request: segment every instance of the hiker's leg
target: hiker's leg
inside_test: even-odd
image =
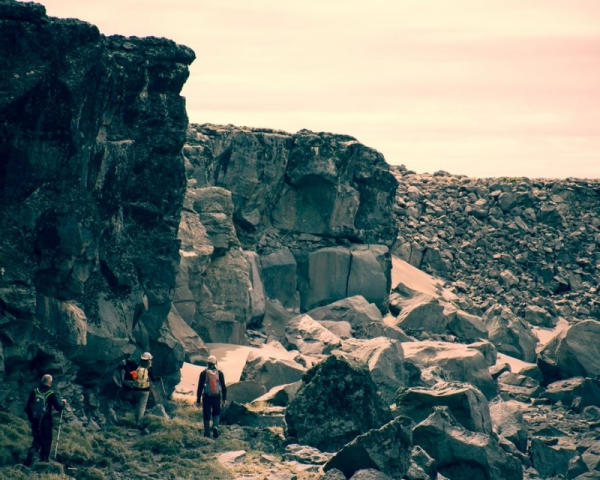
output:
[[[140,423],[144,416],[149,396],[149,391],[138,391],[138,400],[135,413],[136,419],[136,423]]]
[[[218,439],[219,433],[218,429],[220,420],[220,396],[212,397],[213,407],[212,413],[213,425],[213,437]]]
[[[51,450],[53,429],[52,423],[48,422],[42,422],[40,438],[41,442],[40,461],[45,462],[49,462],[50,450]]]
[[[40,450],[41,448],[40,430],[39,421],[34,421],[31,423],[32,435],[32,444],[28,450],[26,458],[24,463],[27,467],[33,463],[33,456],[35,452]]]
[[[209,397],[203,396],[202,406],[203,412],[204,434],[205,438],[210,436],[210,426],[211,410],[212,406]]]

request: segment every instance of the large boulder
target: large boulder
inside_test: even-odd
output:
[[[285,416],[288,436],[296,438],[300,442],[328,452],[335,452],[356,437],[373,429],[379,428],[392,419],[390,409],[379,396],[375,385],[365,364],[357,360],[336,355],[332,355],[311,369],[303,377],[303,383],[296,396],[288,406]]]
[[[283,307],[291,309],[298,309],[300,303],[299,294],[297,288],[297,265],[294,257],[288,248],[281,248],[260,257],[262,274],[266,295],[270,300],[279,302]]]
[[[527,449],[528,433],[526,424],[523,415],[523,404],[515,401],[504,401],[500,400],[489,403],[490,414],[494,428],[499,436],[508,440],[514,444],[520,452],[526,453]]]
[[[341,339],[336,335],[306,314],[302,314],[290,319],[286,327],[286,339],[288,343],[292,345],[301,353],[307,355],[318,355],[329,354],[341,344]]]
[[[354,439],[337,452],[324,466],[324,471],[335,469],[342,471],[347,478],[352,477],[356,471],[372,468],[393,478],[402,478],[409,469],[412,447],[411,420],[404,417],[398,417],[378,429],[374,429]]]
[[[430,388],[419,388],[415,387],[400,391],[395,400],[397,414],[409,417],[418,424],[432,414],[436,406],[446,406],[457,421],[467,430],[489,434],[493,431],[488,402],[481,392],[469,384],[455,382],[451,383],[441,382]]]
[[[467,345],[430,341],[402,343],[405,359],[414,364],[422,370],[432,367],[437,367],[442,371],[446,380],[470,383],[481,391],[488,400],[494,397],[497,392],[495,384],[489,372],[486,360],[482,353],[475,348],[471,348]]]
[[[521,463],[517,458],[504,451],[492,435],[470,431],[465,429],[453,418],[447,407],[436,407],[432,414],[413,429],[413,443],[420,446],[431,456],[435,459],[438,472],[450,480],[463,480],[467,478],[471,480],[523,480],[523,475]]]
[[[403,330],[410,334],[414,332],[424,332],[441,334],[445,332],[448,324],[448,319],[444,312],[444,306],[438,298],[423,294],[415,296],[404,303],[402,310],[396,319],[395,324]]]
[[[386,337],[380,337],[368,340],[362,340],[352,339],[344,341],[341,348],[342,351],[363,362],[367,365],[373,380],[378,387],[382,398],[389,404],[393,404],[397,390],[402,387],[407,386],[409,382],[409,374],[405,366],[403,350],[400,342]]]
[[[302,365],[292,360],[284,358],[277,358],[264,353],[251,351],[248,356],[240,378],[241,381],[254,381],[264,386],[268,391],[277,386],[282,385],[301,380],[306,370]]]
[[[482,318],[489,332],[489,340],[495,345],[499,352],[530,363],[536,361],[536,348],[538,341],[528,325],[520,318],[515,315],[506,307],[496,305],[489,308],[484,314]]]
[[[348,297],[359,295],[363,297],[370,303],[376,304],[380,311],[386,311],[391,281],[390,277],[391,263],[388,248],[382,245],[347,247],[329,247],[316,250],[308,255],[306,273],[299,283],[301,302],[301,309],[305,311],[329,304]]]
[[[571,326],[561,332],[543,347],[539,354],[538,365],[542,371],[546,383],[561,379],[566,379],[577,376],[594,378],[600,374],[600,356],[597,351],[597,347],[600,343],[600,322],[595,320],[587,320]]]

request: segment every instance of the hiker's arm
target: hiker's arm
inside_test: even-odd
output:
[[[206,373],[203,369],[199,377],[197,393],[196,405],[200,405],[202,401],[202,397],[204,386],[204,384],[206,380]]]
[[[48,404],[57,411],[60,412],[64,409],[64,403],[60,402],[56,393],[56,392],[52,394],[51,394],[48,399]]]
[[[219,380],[221,387],[221,392],[222,396],[221,400],[223,404],[226,401],[227,395],[227,387],[225,381],[223,372],[219,369]]]
[[[32,421],[31,408],[32,403],[35,396],[34,392],[32,390],[29,395],[27,403],[24,409],[25,414],[26,412],[27,417],[30,422]]]

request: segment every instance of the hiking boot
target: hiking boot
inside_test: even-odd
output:
[[[214,437],[215,439],[219,437],[219,431],[217,427],[213,427],[212,431],[213,435],[213,439]]]
[[[210,438],[210,432],[206,430],[204,432],[204,437],[206,438]]]

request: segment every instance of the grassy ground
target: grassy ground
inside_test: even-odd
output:
[[[238,477],[261,479],[276,471],[295,474],[299,480],[317,480],[321,475],[317,473],[294,472],[294,466],[282,462],[281,458],[284,448],[282,432],[275,429],[254,429],[236,426],[221,426],[221,437],[215,440],[203,437],[201,411],[192,406],[182,403],[177,406],[170,419],[149,415],[144,420],[146,429],[143,433],[135,427],[132,413],[128,412],[118,419],[118,424],[93,432],[85,429],[76,422],[62,424],[56,460],[49,463],[36,463],[28,468],[21,464],[31,443],[30,426],[24,419],[0,412],[0,480],[57,480],[61,479],[92,480],[128,480],[132,479],[189,480],[231,480]],[[244,449],[247,454],[245,461],[230,468],[223,467],[215,458],[220,454]],[[55,448],[54,443],[50,455],[54,460]],[[54,441],[57,437],[57,428],[55,424]]]

